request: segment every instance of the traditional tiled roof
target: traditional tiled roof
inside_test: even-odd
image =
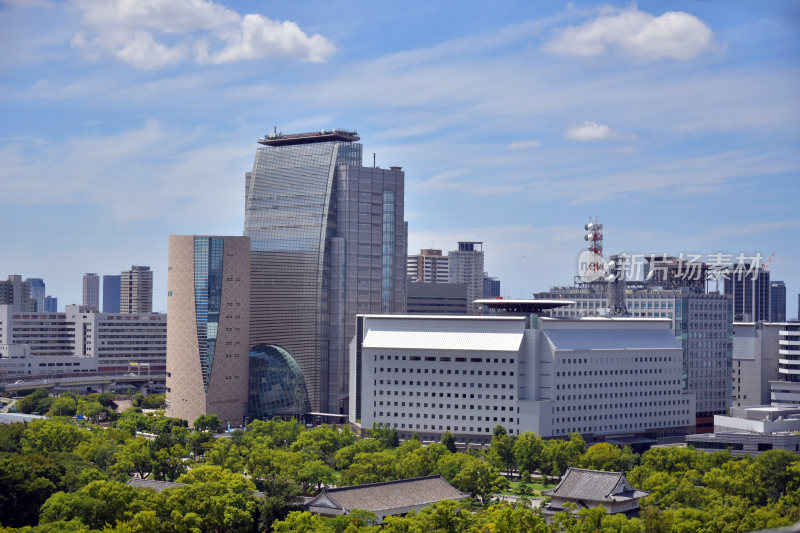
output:
[[[355,509],[365,510],[379,514],[383,511],[431,504],[443,500],[457,500],[463,498],[463,494],[453,487],[439,475],[348,487],[325,489],[305,505],[312,507],[326,507],[334,509],[338,508],[345,512]]]
[[[543,491],[542,494],[576,501],[607,502],[616,502],[646,497],[649,493],[635,489],[627,481],[624,472],[608,472],[570,467],[565,474],[557,487],[551,490]]]
[[[126,484],[136,488],[149,488],[153,489],[157,492],[162,492],[164,489],[186,485],[182,483],[136,478],[130,478]]]

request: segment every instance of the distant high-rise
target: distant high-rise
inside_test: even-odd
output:
[[[250,239],[246,237],[224,236],[169,236],[168,279],[167,371],[167,415],[184,419],[192,423],[202,414],[216,414],[224,421],[238,425],[244,421],[248,399],[250,280]]]
[[[50,296],[45,296],[44,311],[47,312],[58,312],[58,298]]]
[[[103,275],[103,313],[120,313],[121,280],[121,275]]]
[[[484,273],[483,282],[483,298],[496,298],[500,297],[501,293],[501,288],[500,280],[497,278],[488,276],[488,273]]]
[[[757,265],[739,265],[725,278],[724,285],[725,294],[731,296],[733,300],[734,322],[747,322],[768,321],[770,317],[770,271],[760,269]]]
[[[411,255],[407,256],[407,276],[409,282],[438,283],[449,283],[449,263],[448,256],[442,254],[442,250],[430,249],[422,249],[418,255]]]
[[[7,281],[0,281],[0,305],[6,304],[14,311],[31,312],[36,310],[36,303],[31,297],[31,284],[27,281],[23,281],[21,275],[9,275]]]
[[[769,320],[772,322],[786,322],[786,287],[784,282],[775,280],[770,283],[770,315]]]
[[[277,346],[290,354],[298,363],[305,377],[312,409],[344,414],[348,407],[348,346],[356,331],[356,314],[383,313],[403,313],[406,309],[406,282],[407,226],[404,220],[404,174],[401,167],[379,168],[362,166],[362,147],[355,132],[333,130],[299,134],[272,134],[258,141],[264,146],[257,149],[252,170],[245,175],[246,197],[245,235],[251,237],[252,269],[251,347],[263,344]]]
[[[99,311],[100,282],[98,274],[94,273],[86,273],[83,277],[83,291],[82,306],[88,310]]]
[[[34,300],[36,304],[36,311],[45,311],[45,298],[46,294],[44,281],[40,278],[29,278],[25,281],[30,285],[30,298]]]
[[[467,313],[466,285],[457,283],[437,283],[409,282],[407,296],[407,314],[463,315]]]
[[[130,270],[121,272],[120,281],[120,312],[125,313],[152,313],[153,273],[148,266],[132,266]]]
[[[458,250],[449,252],[449,281],[455,283],[465,283],[467,287],[467,304],[469,314],[476,314],[479,308],[473,301],[483,298],[484,256],[482,248],[482,242],[458,242]]]

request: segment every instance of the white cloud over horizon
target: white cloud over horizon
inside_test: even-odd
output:
[[[72,40],[72,46],[80,50],[91,60],[107,54],[139,70],[152,70],[179,64],[193,56],[198,64],[216,64],[247,60],[282,57],[305,61],[322,62],[336,50],[335,44],[320,34],[308,35],[294,22],[273,20],[261,14],[247,14],[243,16],[233,10],[209,0],[75,0],[75,4],[81,12],[86,31],[77,33]]]
[[[522,141],[514,141],[509,145],[509,149],[514,150],[521,150],[540,147],[541,143],[537,140],[524,140]]]
[[[620,135],[607,125],[594,122],[585,122],[581,125],[572,127],[566,130],[564,135],[566,139],[581,141],[598,141],[611,139]]]
[[[557,30],[554,37],[545,44],[545,50],[552,54],[568,56],[593,57],[608,54],[613,54],[630,57],[641,61],[652,61],[668,58],[676,60],[688,60],[714,48],[714,34],[706,24],[694,15],[679,11],[669,12],[656,16],[639,10],[635,4],[628,8],[615,9],[603,8],[599,16],[578,26],[570,26]]]

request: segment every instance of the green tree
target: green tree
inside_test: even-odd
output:
[[[509,477],[516,465],[515,455],[513,451],[515,440],[513,436],[506,434],[501,425],[497,427],[503,430],[501,434],[497,434],[497,429],[495,435],[492,439],[491,445],[488,456],[493,465],[500,469],[504,469]]]
[[[793,477],[790,467],[794,462],[800,464],[800,458],[795,454],[789,451],[780,449],[773,449],[765,452],[756,457],[755,462],[757,466],[762,483],[765,488],[767,498],[771,501],[777,501],[779,497],[785,493],[787,486]]]
[[[106,412],[106,408],[98,401],[91,401],[81,400],[78,404],[76,413],[83,415],[90,420],[95,421],[99,418]]]
[[[317,459],[305,463],[300,469],[297,474],[298,481],[307,489],[316,485],[318,489],[324,484],[332,484],[336,481],[337,475],[335,470],[322,461]]]
[[[0,452],[12,452],[17,453],[22,451],[22,438],[27,427],[25,423],[12,423],[10,424],[0,424]]]
[[[353,461],[355,456],[360,453],[368,453],[380,451],[383,447],[380,441],[370,438],[357,440],[351,444],[344,447],[337,451],[334,457],[334,466],[339,470],[346,470]]]
[[[341,474],[339,484],[345,486],[381,482],[397,479],[396,462],[396,457],[392,450],[383,450],[383,451],[371,453],[361,453],[356,455],[353,462],[346,471]]]
[[[275,533],[336,533],[329,520],[319,515],[308,512],[295,511],[289,513],[285,519],[273,522],[272,529]]]
[[[372,429],[368,433],[370,438],[377,440],[383,448],[394,448],[400,445],[397,429],[388,427],[381,424],[374,424]]]
[[[530,432],[524,432],[517,438],[512,450],[514,454],[516,463],[519,469],[531,472],[539,471],[541,467],[544,444],[542,440],[537,434]]]
[[[175,445],[171,448],[162,448],[156,451],[152,458],[152,472],[157,480],[168,481],[173,481],[188,470],[184,461],[185,449],[179,445]]]
[[[335,455],[338,450],[352,444],[356,439],[355,435],[349,430],[342,431],[330,426],[324,425],[301,433],[297,439],[289,448],[293,451],[301,451],[305,454],[319,459],[331,466],[335,466]]]
[[[141,491],[120,482],[112,481],[95,481],[83,487],[76,492],[70,493],[58,492],[51,496],[41,508],[40,524],[46,524],[69,520],[76,518],[90,528],[98,529],[103,528],[105,524],[114,524],[118,521],[129,520],[133,518],[136,513],[152,505],[148,500],[159,498],[151,491]]]
[[[137,438],[129,441],[125,444],[119,447],[115,456],[115,462],[111,469],[120,479],[125,480],[135,473],[144,480],[152,472],[154,465],[154,461],[151,455],[148,441],[142,438]]]
[[[173,518],[177,518],[178,522],[188,519],[193,520],[195,516],[201,519],[200,529],[204,531],[249,532],[255,526],[254,517],[258,506],[253,494],[255,487],[251,481],[238,474],[233,473],[218,466],[203,466],[192,469],[177,480],[187,485],[170,489],[167,498],[167,504]]]
[[[21,441],[23,451],[27,453],[34,452],[50,453],[59,452],[70,452],[76,449],[80,443],[90,438],[89,432],[81,429],[72,421],[64,418],[56,418],[52,419],[39,419],[31,421],[23,434]]]
[[[35,524],[39,508],[51,495],[57,491],[64,475],[64,468],[52,460],[39,455],[24,454],[12,456],[0,459],[0,517],[0,524],[16,527]]]
[[[259,531],[268,531],[276,520],[284,520],[290,512],[300,510],[302,490],[298,484],[285,478],[277,477],[271,477],[258,481],[258,488],[265,494],[259,505]]]
[[[208,431],[215,433],[219,431],[222,424],[221,420],[219,419],[218,415],[214,414],[205,414],[198,417],[195,421],[193,425],[196,430],[201,431]]]
[[[48,390],[44,388],[39,388],[16,402],[15,406],[17,411],[28,414],[36,412],[43,414],[48,412],[55,398],[49,396]]]
[[[48,413],[49,416],[72,416],[76,415],[77,403],[74,398],[67,396],[61,396],[53,402]]]
[[[141,402],[141,407],[147,409],[160,409],[166,406],[165,395],[161,394],[151,394],[144,397]]]
[[[593,445],[588,448],[585,454],[578,459],[577,466],[596,470],[613,471],[630,471],[635,465],[637,457],[630,447],[621,448],[612,444],[606,442],[602,442]]]
[[[448,451],[452,453],[456,453],[457,451],[454,438],[450,431],[446,431],[442,436],[440,440],[441,444],[442,444],[446,447]]]
[[[250,445],[256,441],[264,443],[268,440],[273,446],[288,449],[295,440],[302,434],[305,429],[304,425],[300,421],[293,419],[286,421],[278,418],[274,418],[268,421],[256,420],[250,423],[245,439],[245,444]]]

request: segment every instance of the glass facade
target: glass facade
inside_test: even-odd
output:
[[[195,311],[198,343],[204,387],[207,393],[213,364],[219,321],[220,304],[222,285],[223,239],[215,237],[194,237],[194,279]]]
[[[393,273],[395,268],[394,264],[395,246],[395,204],[394,191],[386,189],[383,193],[382,243],[382,284],[381,309],[383,313],[391,313],[394,309],[394,280]]]
[[[305,379],[298,363],[286,350],[274,345],[258,345],[251,350],[249,356],[249,393],[248,416],[253,419],[268,419],[275,416],[300,415],[310,412],[310,404]]]
[[[244,235],[251,237],[252,263],[251,347],[261,344],[281,346],[293,355],[305,377],[312,409],[330,412],[346,412],[348,378],[347,349],[355,332],[355,313],[404,312],[406,228],[403,219],[403,192],[404,176],[401,171],[362,167],[362,145],[348,140],[313,139],[296,144],[289,142],[261,147],[256,152],[253,169],[246,176],[246,212]]]

